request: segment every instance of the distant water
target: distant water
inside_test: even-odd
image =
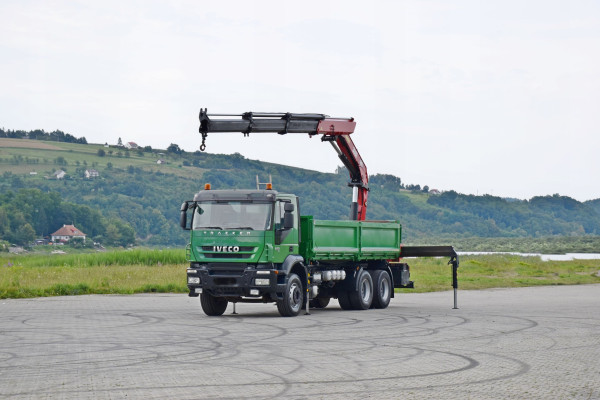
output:
[[[502,254],[517,255],[525,257],[534,257],[538,256],[544,261],[567,261],[577,259],[600,259],[600,253],[577,253],[555,254],[524,253],[512,252],[458,252],[459,255],[483,255]]]

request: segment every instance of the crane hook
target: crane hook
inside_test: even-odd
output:
[[[200,148],[200,151],[205,151],[206,147],[205,140],[206,142],[207,133],[203,132],[202,133],[202,142],[199,148]]]

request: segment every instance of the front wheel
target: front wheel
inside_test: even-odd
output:
[[[204,291],[203,292],[200,297],[201,306],[205,314],[209,316],[221,316],[225,311],[229,302],[224,298],[212,296],[212,295]]]
[[[297,274],[289,274],[285,291],[281,300],[277,300],[277,307],[281,316],[288,317],[296,316],[299,314],[303,304],[304,296],[302,284]]]

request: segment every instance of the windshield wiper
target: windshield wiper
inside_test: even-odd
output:
[[[214,226],[215,227],[211,226],[201,226],[196,229],[212,229],[223,230],[223,228],[222,227]]]
[[[232,227],[234,228],[229,228],[227,229],[238,230],[236,229],[245,230],[254,230],[254,228],[250,227]]]

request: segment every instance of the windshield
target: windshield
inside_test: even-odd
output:
[[[202,229],[222,229],[269,230],[271,226],[272,203],[228,202],[199,202],[194,212],[193,225],[193,230]]]

